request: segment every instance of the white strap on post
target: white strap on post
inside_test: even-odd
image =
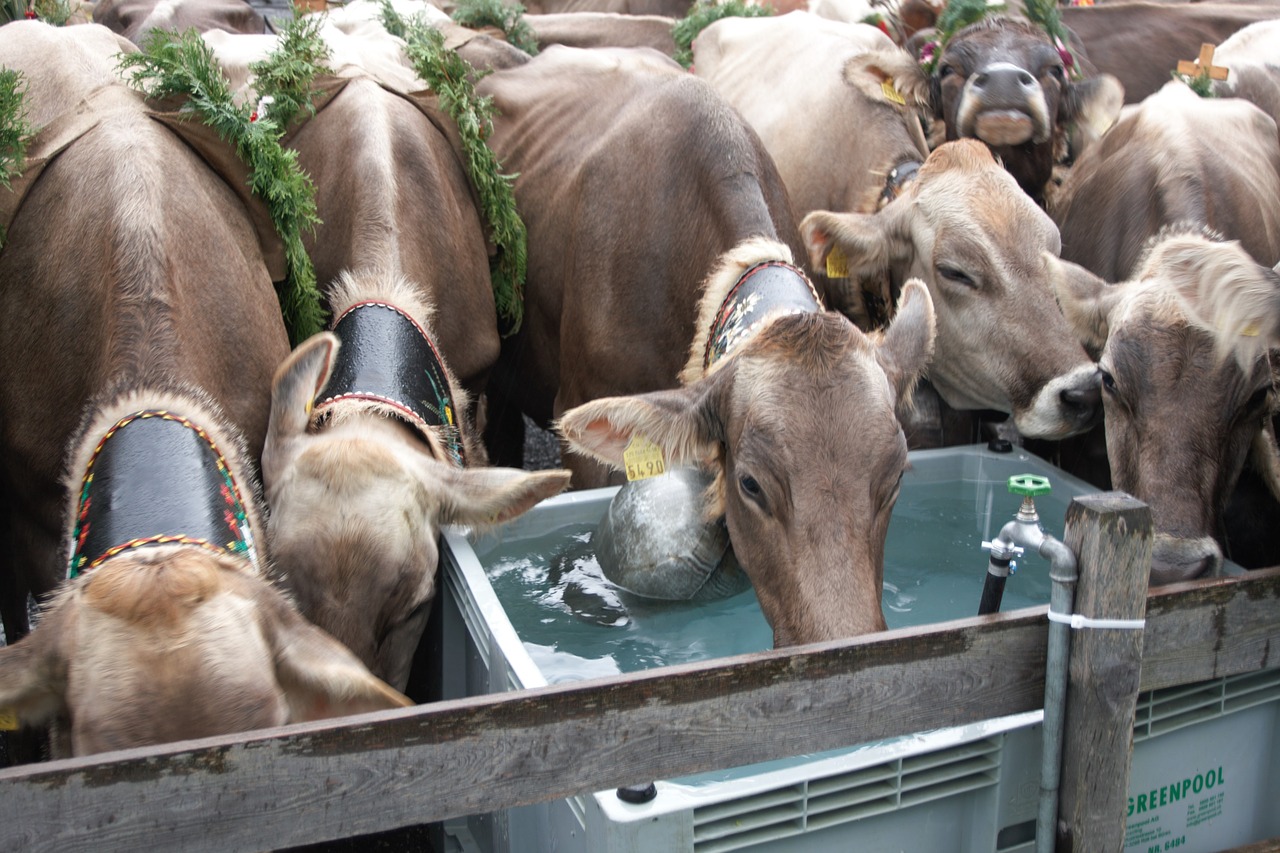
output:
[[[1073,629],[1091,628],[1104,629],[1139,630],[1145,628],[1145,619],[1126,620],[1122,619],[1099,619],[1089,618],[1079,614],[1062,614],[1049,610],[1048,617],[1051,622],[1067,624]]]

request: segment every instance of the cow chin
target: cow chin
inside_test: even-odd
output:
[[[1150,579],[1151,585],[1159,585],[1194,579],[1219,573],[1223,562],[1223,555],[1216,541],[1211,537],[1186,538],[1164,533],[1157,533],[1154,538]]]

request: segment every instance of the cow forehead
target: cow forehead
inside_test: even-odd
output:
[[[1057,254],[1060,248],[1060,239],[1056,225],[1018,186],[1010,174],[993,163],[989,169],[959,173],[943,173],[922,179],[916,205],[924,224],[932,228],[935,239],[962,236],[974,245],[987,247],[987,252],[992,254],[997,246],[1002,254],[1032,254],[1038,260],[1041,252],[1046,250]]]
[[[886,376],[869,349],[849,351],[839,366],[817,375],[808,364],[751,357],[744,353],[735,378],[729,437],[740,445],[739,452],[755,443],[762,456],[775,457],[788,466],[832,452],[840,457],[868,462],[890,455],[889,465],[895,464],[902,433],[894,411],[895,398]]]
[[[996,19],[976,25],[958,34],[948,43],[945,56],[947,61],[970,67],[995,61],[1010,61],[1025,67],[1052,59],[1057,51],[1045,35],[1037,29],[1011,21]]]

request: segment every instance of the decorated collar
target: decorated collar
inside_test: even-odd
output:
[[[742,274],[726,296],[711,327],[704,356],[704,370],[751,337],[766,320],[782,314],[810,313],[823,310],[821,300],[812,284],[800,269],[780,261],[768,261],[750,267]]]
[[[122,417],[102,436],[86,467],[81,486],[67,577],[74,578],[127,550],[150,545],[183,544],[199,546],[218,553],[242,554],[257,565],[257,554],[239,487],[218,447],[200,426],[181,416],[163,410],[145,410]]]
[[[336,322],[332,329],[342,342],[333,371],[320,396],[312,420],[318,420],[329,407],[342,400],[367,400],[387,405],[425,435],[434,430],[443,431],[448,455],[459,468],[465,465],[465,459],[448,382],[440,356],[424,330],[407,314],[389,303],[366,301],[351,305]]]

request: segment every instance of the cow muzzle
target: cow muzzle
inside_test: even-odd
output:
[[[1027,409],[1015,412],[1015,422],[1020,433],[1027,437],[1058,440],[1087,431],[1099,423],[1103,415],[1100,376],[1095,364],[1082,366],[1048,382],[1035,397]]]
[[[1223,555],[1216,541],[1211,537],[1186,538],[1164,533],[1158,533],[1154,536],[1150,584],[1157,585],[1172,583],[1216,574],[1220,572],[1223,562]]]
[[[1037,79],[1028,71],[1012,63],[998,62],[990,65],[970,77],[965,85],[957,115],[960,136],[977,138],[991,146],[1009,146],[1032,142],[1039,144],[1047,141],[1051,134],[1050,117],[1043,89]]]

